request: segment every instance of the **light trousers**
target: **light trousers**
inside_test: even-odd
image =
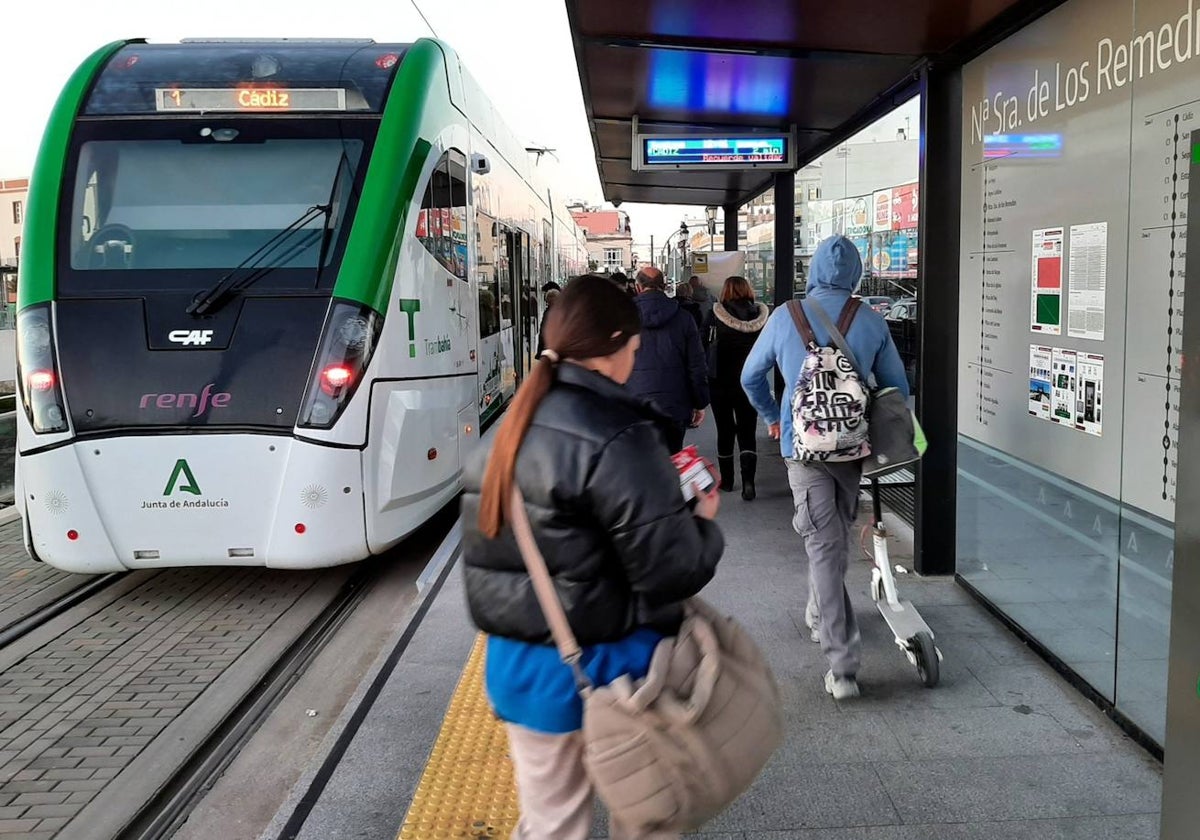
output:
[[[583,740],[580,732],[555,735],[537,732],[514,724],[507,724],[511,757],[514,763],[521,816],[511,840],[587,840],[592,834],[594,792],[583,765]],[[679,834],[655,833],[641,833],[627,830],[610,820],[610,839],[615,840],[674,840]]]
[[[805,619],[808,626],[817,628],[822,649],[836,677],[855,677],[858,671],[861,654],[861,637],[845,582],[849,565],[850,531],[857,515],[862,462],[806,463],[789,459],[786,463],[794,504],[793,528],[803,537],[809,565],[809,589]]]

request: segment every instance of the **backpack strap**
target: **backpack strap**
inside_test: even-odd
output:
[[[805,348],[815,346],[817,342],[813,331],[800,302],[794,299],[787,303],[786,307],[794,322],[797,331],[804,342]]]
[[[837,324],[838,331],[844,336],[848,335],[851,326],[858,312],[861,305],[861,299],[851,296],[847,301],[840,314]]]

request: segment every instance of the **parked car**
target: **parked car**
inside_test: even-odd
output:
[[[865,296],[861,298],[864,304],[881,314],[885,314],[889,312],[895,303],[892,298],[885,296]]]
[[[918,305],[916,299],[895,303],[890,310],[885,316],[885,320],[894,321],[916,320],[917,316],[917,307]]]

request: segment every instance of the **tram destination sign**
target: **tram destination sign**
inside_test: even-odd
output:
[[[156,88],[156,111],[163,112],[207,113],[217,112],[346,111],[346,91],[341,88],[285,88],[234,87],[230,88]]]
[[[788,135],[772,135],[712,136],[690,136],[639,135],[637,146],[639,159],[637,168],[645,170],[664,169],[683,170],[762,169],[794,170],[794,145]]]

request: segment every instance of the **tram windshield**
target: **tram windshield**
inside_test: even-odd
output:
[[[274,272],[286,288],[302,282],[311,288],[327,267],[338,258],[351,214],[365,141],[342,137],[255,137],[239,143],[238,129],[223,125],[193,129],[189,138],[85,140],[78,147],[70,212],[69,243],[70,288],[179,288],[243,266],[248,256],[278,240],[298,219],[303,222],[284,248],[272,253],[273,268],[306,270]],[[308,212],[314,208],[327,208],[329,214]]]

